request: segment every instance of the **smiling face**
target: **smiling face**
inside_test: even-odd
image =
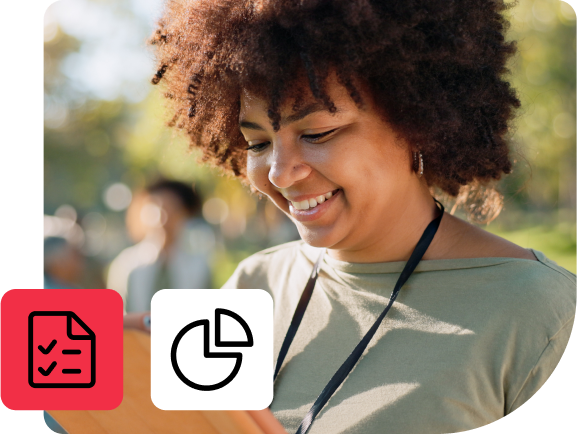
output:
[[[406,211],[429,198],[428,206],[432,200],[424,184],[412,170],[412,153],[410,147],[400,139],[383,119],[368,96],[363,94],[365,106],[359,109],[344,87],[331,78],[327,84],[327,91],[338,111],[331,113],[310,95],[300,110],[294,112],[290,103],[282,106],[280,129],[275,132],[267,115],[268,103],[245,92],[241,99],[240,128],[248,144],[247,157],[247,175],[252,185],[264,194],[294,221],[303,240],[316,247],[327,247],[335,251],[352,253],[374,248],[391,238],[393,232],[407,221]]]

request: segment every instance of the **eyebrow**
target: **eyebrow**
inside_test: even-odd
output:
[[[295,113],[281,120],[280,125],[283,126],[290,124],[302,119],[311,114],[322,111],[330,112],[323,104],[319,103],[313,103],[306,106],[299,110]],[[240,128],[256,130],[261,131],[265,131],[265,129],[257,123],[243,120],[239,123]],[[336,111],[337,112],[341,111],[338,108]]]

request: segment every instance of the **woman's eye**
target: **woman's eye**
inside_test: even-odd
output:
[[[317,134],[307,135],[306,135],[301,136],[306,140],[313,143],[317,142],[323,138],[329,135],[337,130],[338,129],[334,129],[329,131]]]
[[[257,143],[259,144],[250,145],[246,148],[244,149],[249,150],[250,150],[254,152],[259,152],[265,149],[270,143],[270,142],[266,141],[268,142]]]
[[[321,133],[315,134],[305,135],[300,136],[307,141],[312,143],[316,143],[335,132],[339,128],[335,128],[335,129]],[[249,151],[258,152],[262,151],[272,143],[269,141],[253,144],[250,143],[252,142],[248,140],[249,146],[244,149]]]

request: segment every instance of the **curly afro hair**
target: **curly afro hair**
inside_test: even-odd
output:
[[[302,86],[295,85],[299,78],[307,78],[312,94],[330,110],[336,109],[325,90],[327,78],[332,71],[360,108],[363,103],[359,82],[368,90],[394,130],[424,156],[426,180],[431,187],[437,187],[452,196],[457,195],[462,186],[487,183],[512,170],[507,141],[508,126],[521,102],[505,78],[507,60],[516,50],[515,43],[506,41],[504,35],[509,25],[502,13],[509,7],[501,0],[168,0],[151,43],[156,46],[158,70],[152,80],[153,84],[164,81],[173,116],[169,124],[187,132],[193,147],[201,148],[204,159],[245,180],[246,143],[239,130],[240,94],[244,88],[269,101],[269,117],[274,128],[279,129],[280,107],[286,101],[295,101],[294,109],[302,102]]]

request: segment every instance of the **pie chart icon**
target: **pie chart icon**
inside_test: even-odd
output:
[[[241,352],[210,352],[210,321],[207,319],[202,319],[190,323],[183,327],[176,336],[172,344],[170,357],[173,369],[176,374],[181,381],[188,386],[194,389],[202,391],[213,391],[224,387],[234,380],[240,370],[243,356]],[[229,359],[234,360],[234,366],[228,375],[222,380],[212,384],[201,384],[188,378],[183,372],[177,358],[177,354],[179,346],[186,334],[198,328],[202,331],[202,350],[204,359]],[[230,310],[219,308],[215,310],[215,347],[234,348],[252,347],[254,344],[253,336],[250,328],[246,322],[241,316]],[[245,339],[222,340],[222,320],[224,316],[235,321],[243,328]]]

